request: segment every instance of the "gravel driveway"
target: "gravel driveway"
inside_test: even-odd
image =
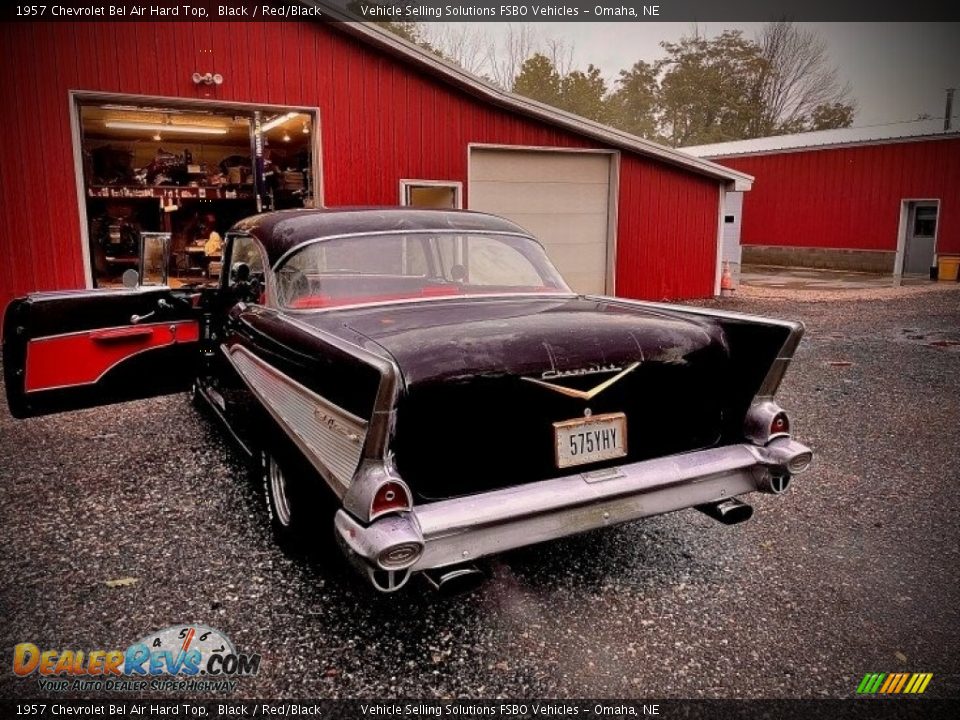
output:
[[[121,649],[154,629],[190,621],[223,629],[241,651],[262,653],[261,674],[241,682],[233,697],[519,697],[848,697],[865,672],[933,672],[927,696],[960,696],[959,458],[960,330],[960,292],[949,291],[878,301],[797,302],[755,299],[720,301],[722,307],[804,320],[809,330],[779,396],[792,415],[797,436],[817,451],[816,464],[783,499],[756,496],[754,520],[728,529],[692,510],[509,554],[491,562],[493,580],[471,595],[448,599],[434,597],[419,582],[400,597],[377,597],[338,571],[284,556],[273,544],[256,494],[216,429],[182,395],[27,421],[14,421],[0,409],[0,697],[37,697],[36,679],[18,679],[9,671],[12,645],[28,641],[47,648]],[[111,588],[104,582],[124,578],[137,581]]]

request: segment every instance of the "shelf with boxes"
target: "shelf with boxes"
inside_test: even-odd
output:
[[[91,185],[86,189],[89,198],[117,199],[133,199],[144,198],[163,199],[167,198],[173,200],[196,199],[206,200],[238,199],[251,200],[254,196],[252,186],[238,188],[225,186],[204,187],[200,186],[116,186]]]

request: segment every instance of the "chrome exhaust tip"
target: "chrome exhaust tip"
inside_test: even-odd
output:
[[[429,586],[437,593],[447,597],[472,591],[485,581],[486,576],[480,569],[473,565],[457,565],[423,571],[422,575]]]
[[[695,506],[695,509],[708,516],[726,525],[734,525],[747,521],[752,517],[753,511],[753,507],[734,498],[723,501]]]
[[[769,465],[777,466],[791,475],[797,475],[807,470],[811,465],[813,458],[813,452],[807,447],[789,438],[780,438],[769,443],[763,450],[766,461]]]

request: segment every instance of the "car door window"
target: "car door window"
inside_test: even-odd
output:
[[[229,255],[230,268],[226,281],[226,286],[239,299],[260,304],[264,303],[265,285],[265,262],[262,250],[258,242],[250,236],[238,235],[231,239]],[[245,299],[239,296],[246,294]]]

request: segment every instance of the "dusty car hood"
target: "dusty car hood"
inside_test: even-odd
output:
[[[691,354],[724,341],[721,329],[709,319],[696,319],[644,308],[627,308],[598,300],[565,297],[558,299],[492,299],[444,301],[342,311],[327,316],[327,322],[336,314],[340,333],[349,336],[356,334],[387,352],[399,365],[407,387],[429,382],[454,382],[480,376],[539,375],[549,371],[560,373],[617,365],[636,361],[683,365]],[[325,329],[335,329],[324,322]]]

